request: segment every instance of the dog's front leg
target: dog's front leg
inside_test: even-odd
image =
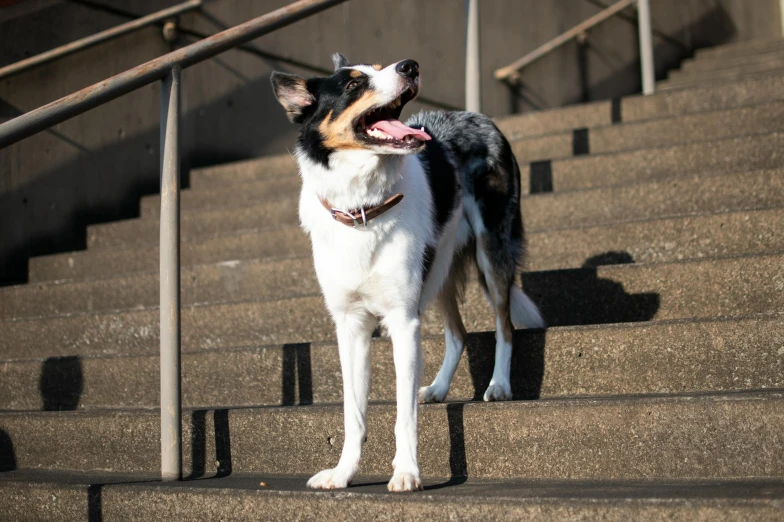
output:
[[[417,457],[418,434],[417,417],[418,402],[417,397],[421,370],[420,321],[418,317],[407,314],[387,316],[384,321],[393,343],[393,351],[396,376],[397,419],[395,428],[396,444],[396,452],[393,463],[394,474],[388,485],[389,490],[395,492],[412,491],[422,489]]]
[[[370,340],[376,324],[376,318],[365,312],[335,314],[335,318],[343,382],[345,438],[342,453],[338,464],[335,468],[324,470],[311,477],[307,484],[310,488],[321,489],[335,489],[348,487],[358,471],[362,449],[366,436],[366,418],[370,381]]]

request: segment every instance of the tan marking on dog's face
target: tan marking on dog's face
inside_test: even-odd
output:
[[[362,76],[364,74],[360,71],[355,69],[350,72],[350,77],[354,78],[358,78]]]
[[[377,71],[381,71],[383,68],[384,67],[380,64],[373,64],[372,67]]]
[[[358,149],[365,148],[365,145],[358,141],[354,128],[354,124],[362,115],[373,107],[378,104],[377,94],[374,90],[369,90],[358,99],[347,109],[341,113],[338,117],[333,120],[331,111],[318,127],[324,139],[324,146],[335,150],[346,149]]]

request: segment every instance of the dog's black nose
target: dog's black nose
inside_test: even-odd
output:
[[[398,63],[396,67],[396,71],[402,76],[410,79],[414,79],[418,77],[419,70],[419,66],[417,62],[411,59],[407,59]]]

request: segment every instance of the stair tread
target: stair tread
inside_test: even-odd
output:
[[[536,231],[528,235],[528,269],[540,270],[580,266],[587,258],[610,251],[625,251],[637,262],[663,261],[676,259],[758,253],[777,251],[781,245],[779,221],[780,208],[703,213],[664,218],[649,218],[604,225],[595,224]],[[311,251],[309,241],[299,227],[274,227],[257,232],[247,231],[207,238],[186,239],[182,242],[181,257],[183,266],[247,259],[274,258],[309,255]],[[120,273],[151,272],[158,266],[158,246],[143,246],[110,248],[30,258],[30,281],[37,283],[44,281],[75,279]]]
[[[424,476],[449,476],[457,465],[471,476],[490,478],[551,478],[610,479],[782,477],[784,462],[778,459],[784,431],[784,392],[777,390],[741,392],[650,396],[564,398],[492,403],[468,402],[424,405],[420,410],[420,462]],[[216,429],[219,440],[229,439],[232,468],[235,472],[312,473],[336,463],[342,436],[342,405],[249,407],[211,410],[184,410],[184,454],[187,474],[193,461],[197,471],[208,473],[217,467],[209,457]],[[50,412],[0,412],[0,427],[13,443],[17,467],[28,468],[125,471],[155,471],[159,464],[159,409]],[[368,409],[369,434],[362,469],[369,474],[388,474],[393,451],[395,403],[372,403]]]
[[[511,378],[513,398],[522,399],[579,396],[713,392],[784,387],[784,362],[778,352],[777,338],[784,324],[782,312],[741,317],[667,320],[551,328],[545,331],[519,331],[514,334]],[[335,341],[294,345],[215,346],[183,353],[182,385],[184,406],[201,407],[217,404],[239,406],[326,403],[342,400],[338,351]],[[0,383],[0,410],[78,409],[152,407],[158,405],[158,353],[152,348],[145,353],[118,355],[90,354],[60,358],[29,358],[2,362],[5,377]],[[492,375],[494,332],[470,333],[463,362],[459,365],[449,393],[449,399],[480,399]],[[371,400],[387,400],[394,397],[395,381],[390,340],[373,340]],[[424,384],[434,378],[443,357],[444,336],[423,336]]]

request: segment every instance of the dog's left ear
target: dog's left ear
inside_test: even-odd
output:
[[[304,109],[315,102],[315,97],[308,91],[306,79],[290,74],[274,71],[271,76],[271,81],[274,93],[276,97],[285,110],[290,121],[294,123],[301,123]]]
[[[347,58],[340,53],[335,52],[332,56],[332,59],[335,71],[341,68],[346,67],[349,65]]]

